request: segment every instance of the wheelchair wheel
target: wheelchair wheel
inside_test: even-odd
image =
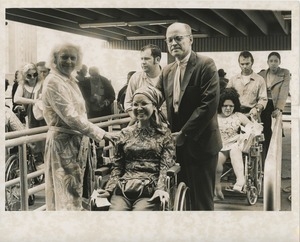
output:
[[[258,195],[260,195],[261,194],[263,181],[262,182],[263,176],[262,161],[262,157],[261,155],[257,158],[256,167],[256,176],[254,182],[255,185],[257,189]]]
[[[174,206],[174,211],[187,211],[191,209],[189,193],[189,189],[184,182],[182,182],[178,185],[177,190],[175,195]]]
[[[5,200],[6,198],[5,205],[5,209],[8,211],[16,211],[20,210],[21,206],[20,197],[21,196],[20,189],[20,183],[16,183],[18,184],[5,188]],[[13,154],[6,162],[5,167],[5,181],[8,181],[16,178],[19,177],[20,170],[19,165],[19,158],[17,154]],[[28,202],[29,206],[34,205],[35,201],[35,197],[33,194],[28,196]],[[33,179],[30,179],[29,183],[29,187],[33,187]]]
[[[256,187],[255,186],[251,186],[248,190],[247,188],[246,194],[247,196],[247,200],[249,204],[249,205],[253,205],[256,204],[258,197],[258,191]]]
[[[21,205],[20,202],[20,186],[21,185],[18,184],[5,188],[5,210],[8,211],[16,211],[20,210]],[[15,154],[10,157],[9,158],[6,162],[5,167],[5,181],[8,181],[17,178],[19,175],[19,160],[18,155]]]

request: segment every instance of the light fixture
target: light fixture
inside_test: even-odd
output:
[[[157,20],[139,21],[134,21],[124,22],[126,21],[120,22],[103,22],[85,23],[81,23],[79,24],[80,28],[98,28],[111,27],[132,26],[140,26],[157,25],[161,25],[170,24],[175,22],[178,20],[171,19],[173,20],[168,19],[170,20]]]
[[[193,38],[206,38],[210,36],[207,34],[192,34]]]
[[[145,36],[141,35],[137,35],[139,36],[128,36],[126,37],[128,41],[129,40],[142,40],[157,39],[165,39],[165,36],[163,35],[148,35],[150,36],[143,35]]]
[[[165,35],[139,35],[135,36],[126,36],[127,40],[141,40],[158,39],[164,39],[166,38]],[[192,34],[193,38],[204,38],[208,37],[208,34]]]
[[[79,24],[80,28],[93,28],[110,27],[127,26],[127,23],[125,22],[104,22],[102,23],[91,23]]]
[[[178,20],[171,19],[169,20],[156,20],[140,21],[131,21],[127,23],[129,27],[130,26],[139,26],[156,25],[160,25],[171,24],[177,21]]]

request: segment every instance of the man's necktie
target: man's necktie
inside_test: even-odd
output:
[[[173,105],[175,113],[179,112],[178,111],[179,95],[180,95],[181,85],[180,77],[181,75],[180,62],[177,62],[177,67],[176,72],[174,77],[173,94]]]

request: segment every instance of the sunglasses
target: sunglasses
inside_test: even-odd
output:
[[[184,37],[187,37],[191,35],[181,35],[183,36],[178,36],[170,37],[166,39],[165,38],[165,42],[169,45],[171,45],[173,42],[174,39],[176,43],[180,43],[182,41]]]
[[[38,73],[36,72],[32,74],[27,74],[26,77],[28,79],[32,79],[37,77],[38,75]]]

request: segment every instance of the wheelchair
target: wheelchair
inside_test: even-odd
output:
[[[262,191],[263,179],[263,145],[264,137],[263,133],[258,135],[254,135],[250,138],[252,141],[247,148],[242,151],[243,160],[244,164],[244,172],[245,178],[244,193],[246,194],[248,205],[255,205]],[[235,176],[229,158],[225,163],[223,173],[221,176],[221,182],[228,181],[235,182]],[[230,189],[224,189],[228,191],[233,191]]]
[[[20,192],[20,183],[13,185],[5,188],[5,211],[16,211],[20,210],[21,205],[20,198],[21,193]],[[12,153],[5,163],[5,181],[12,180],[19,177],[20,172],[19,161],[19,153]],[[28,145],[27,149],[27,169],[28,173],[34,172],[41,168],[43,168],[39,166],[43,166],[43,163],[38,165],[37,158],[33,153],[30,147]],[[31,188],[44,182],[44,174],[33,178],[28,179],[28,188]],[[33,194],[28,196],[28,205],[30,206],[34,205],[35,201],[35,195]]]
[[[183,181],[178,184],[177,175],[180,171],[180,165],[177,163],[167,171],[166,187],[169,195],[169,202],[162,205],[161,207],[161,211],[188,211],[191,209],[190,198],[190,194],[189,189]],[[97,197],[97,189],[104,188],[106,183],[109,179],[111,166],[111,159],[108,157],[102,157],[103,159],[104,165],[97,169],[96,169],[94,173],[95,177],[95,184],[94,193]],[[97,198],[95,197],[90,200],[90,211],[106,211],[109,209],[109,205],[102,206],[98,207],[96,202]]]

